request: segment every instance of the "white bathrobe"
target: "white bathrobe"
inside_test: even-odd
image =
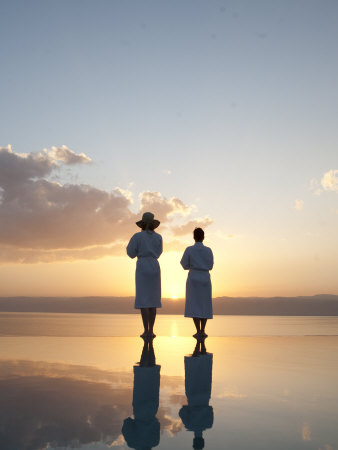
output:
[[[153,231],[146,230],[137,233],[133,235],[127,247],[127,255],[132,258],[138,257],[136,268],[136,287],[135,308],[161,307],[161,278],[160,267],[157,259],[161,254],[163,249],[162,244],[162,239],[161,235]]]
[[[186,284],[186,292],[185,317],[191,317],[211,319],[213,317],[212,304],[212,293],[210,276],[209,272],[213,267],[213,255],[212,250],[208,247],[204,246],[202,242],[196,242],[193,246],[187,247],[181,260],[182,267],[189,272]]]
[[[213,354],[207,353],[196,357],[192,356],[184,358],[185,366],[185,389],[188,405],[184,405],[178,413],[187,430],[195,432],[195,436],[202,436],[203,431],[208,428],[212,428],[213,422],[213,407],[208,405],[211,396],[212,380],[212,370]]]
[[[134,414],[134,419],[130,418],[125,419],[122,428],[122,433],[129,447],[139,449],[148,448],[150,449],[159,445],[160,439],[160,424],[156,416],[158,410],[159,404],[160,374],[160,365],[155,365],[150,367],[134,366],[133,412]]]

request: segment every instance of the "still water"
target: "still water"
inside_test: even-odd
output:
[[[191,449],[302,449],[329,450],[338,449],[338,350],[337,321],[329,318],[272,318],[236,317],[231,325],[231,317],[218,317],[216,327],[223,331],[214,335],[211,321],[207,330],[210,337],[205,340],[205,348],[196,347],[196,340],[188,335],[193,328],[184,328],[179,318],[162,316],[156,324],[158,337],[153,341],[153,347],[145,346],[141,338],[132,336],[138,333],[140,324],[138,316],[126,317],[132,321],[121,326],[116,324],[124,317],[103,317],[101,323],[97,315],[72,315],[0,314],[0,450],[81,449]],[[239,335],[232,335],[236,328]]]
[[[135,314],[76,314],[54,313],[0,313],[0,336],[89,336],[96,337],[129,336],[133,337],[143,331],[139,315]],[[213,320],[208,321],[207,329],[210,336],[218,337],[233,336],[275,336],[338,335],[338,317],[334,316],[221,316],[214,316]],[[166,336],[191,336],[194,332],[193,320],[177,315],[162,315],[158,314],[155,327],[157,335]]]

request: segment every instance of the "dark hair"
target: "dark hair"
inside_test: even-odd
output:
[[[195,241],[202,242],[204,239],[204,233],[203,229],[199,228],[195,228],[193,234]]]
[[[149,224],[143,223],[141,228],[142,228],[143,231],[147,230],[154,231],[154,224],[152,223],[147,223]]]

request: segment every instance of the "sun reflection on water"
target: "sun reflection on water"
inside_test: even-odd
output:
[[[179,334],[177,323],[174,319],[171,324],[170,332],[170,336],[172,337],[176,337],[180,335]]]

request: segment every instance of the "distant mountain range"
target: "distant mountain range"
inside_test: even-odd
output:
[[[214,314],[223,315],[295,315],[338,316],[338,295],[320,294],[322,295],[291,297],[219,297],[213,299]],[[38,312],[61,313],[102,313],[106,314],[131,313],[139,313],[133,307],[134,299],[130,297],[11,297],[0,297],[0,312]],[[173,300],[169,299],[162,299],[163,307],[157,311],[162,314],[184,314],[184,299]]]

